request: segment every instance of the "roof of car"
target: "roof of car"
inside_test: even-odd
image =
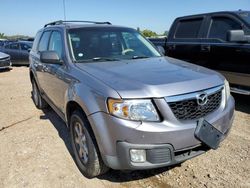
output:
[[[239,10],[237,11],[223,11],[213,12],[198,14],[183,16],[177,18],[177,19],[181,19],[183,18],[201,16],[215,14],[234,14],[239,15],[241,13],[250,13],[250,11],[247,11]]]

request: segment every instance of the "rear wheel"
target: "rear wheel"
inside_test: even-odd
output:
[[[108,167],[104,164],[100,155],[99,152],[97,144],[91,129],[90,130],[90,125],[86,117],[81,111],[78,110],[72,113],[70,120],[70,129],[71,141],[75,158],[76,163],[79,169],[83,174],[85,176],[89,178],[93,178],[94,177],[102,174],[108,171]]]
[[[39,109],[44,109],[48,107],[48,105],[46,101],[42,98],[40,92],[34,79],[32,81],[32,98],[36,107]]]

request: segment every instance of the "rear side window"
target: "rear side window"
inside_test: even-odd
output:
[[[234,20],[230,18],[226,17],[216,17],[212,18],[212,19],[209,33],[208,38],[220,39],[224,41],[226,41],[227,37],[227,32],[230,30],[237,30],[242,29],[242,28],[241,24]]]
[[[54,31],[54,33],[53,31],[50,39],[49,48],[50,51],[56,51],[58,55],[60,58],[61,60],[62,56],[62,48],[63,50],[62,42],[62,38],[60,32],[56,31]]]
[[[47,31],[48,32],[44,32],[42,36],[38,46],[38,50],[39,52],[46,51],[48,47],[48,43],[50,35],[51,32]]]
[[[10,49],[17,50],[19,50],[19,44],[17,43],[12,43],[14,44],[10,44]]]
[[[178,23],[177,28],[175,34],[175,38],[197,38],[199,33],[200,29],[203,19],[204,18],[198,18],[196,19],[182,20]]]
[[[9,45],[5,45],[4,48],[6,49],[10,49],[10,45],[8,44]]]

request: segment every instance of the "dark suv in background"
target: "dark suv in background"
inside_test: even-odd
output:
[[[166,48],[166,55],[191,62],[197,64],[219,71],[227,78],[230,83],[232,92],[250,95],[250,16],[250,11],[235,11],[233,12],[219,12],[196,15],[181,17],[176,19],[173,23],[169,32]]]

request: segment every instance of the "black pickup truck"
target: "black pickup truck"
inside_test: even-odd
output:
[[[165,49],[166,55],[172,57],[180,59],[212,69],[220,72],[227,78],[230,83],[232,92],[248,95],[250,95],[250,11],[233,11],[229,12],[219,12],[196,15],[182,17],[176,18],[170,29]],[[155,42],[151,40],[151,42]]]

